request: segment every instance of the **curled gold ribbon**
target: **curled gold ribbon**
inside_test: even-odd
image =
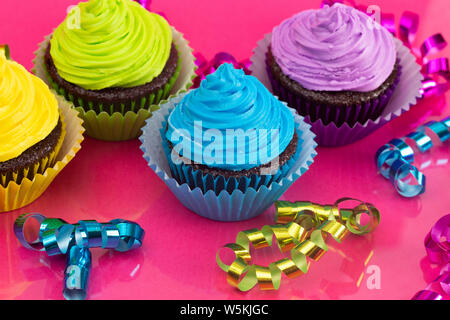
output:
[[[373,231],[379,223],[380,217],[379,211],[372,204],[363,202],[359,200],[351,198],[341,198],[332,205],[321,205],[309,202],[297,202],[293,203],[285,201],[279,201],[275,202],[276,214],[276,223],[283,224],[292,221],[296,221],[301,223],[306,220],[317,224],[329,220],[336,220],[345,223],[346,227],[354,234],[362,235]],[[352,209],[343,208],[345,203],[351,201],[355,201],[361,203]],[[365,214],[369,217],[369,223],[365,225],[360,225],[360,217]]]
[[[217,252],[216,260],[220,268],[227,273],[227,280],[230,285],[242,291],[249,291],[258,284],[261,290],[279,290],[282,274],[291,280],[307,272],[310,264],[309,259],[317,261],[329,250],[325,242],[330,236],[339,243],[350,233],[362,235],[373,231],[379,223],[380,217],[379,211],[372,205],[355,199],[347,198],[341,198],[333,205],[321,205],[309,202],[295,202],[277,201],[275,204],[277,225],[268,225],[261,228],[261,230],[253,229],[239,232],[236,238],[236,242],[227,244]],[[268,267],[252,264],[250,250],[250,244],[256,249],[272,246],[274,236],[279,249],[283,253],[290,252],[290,258],[284,258],[271,263]],[[220,259],[220,253],[223,248],[231,249],[235,255],[235,259],[229,266]],[[339,208],[347,201],[357,201],[361,203],[352,209]],[[360,216],[366,213],[369,217],[369,222],[365,225],[361,225]]]

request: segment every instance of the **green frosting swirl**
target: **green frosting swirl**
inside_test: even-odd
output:
[[[79,4],[72,9],[65,20],[54,32],[51,42],[51,55],[59,75],[67,81],[89,90],[97,90],[114,87],[134,87],[150,82],[161,73],[170,55],[172,39],[172,29],[166,20],[157,14],[149,12],[136,2],[129,0],[91,0]]]

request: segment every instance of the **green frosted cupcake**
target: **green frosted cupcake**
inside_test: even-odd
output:
[[[49,39],[42,44],[37,60],[41,65],[38,71],[58,93],[73,103],[84,119],[88,135],[105,140],[124,140],[137,137],[146,118],[151,117],[151,112],[158,108],[158,104],[172,94],[189,87],[195,70],[192,53],[185,40],[168,23],[163,17],[148,11],[136,2],[129,0],[90,0],[73,7],[64,22],[59,25]],[[189,74],[178,81],[181,71]]]

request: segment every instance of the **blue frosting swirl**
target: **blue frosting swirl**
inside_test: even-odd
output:
[[[188,93],[176,106],[169,116],[166,137],[174,147],[174,151],[189,161],[206,165],[210,167],[236,171],[244,170],[259,166],[270,162],[281,154],[289,144],[294,134],[294,119],[291,111],[269,92],[255,77],[246,75],[242,70],[235,69],[231,64],[223,64],[214,73],[209,75],[203,80],[198,88]]]

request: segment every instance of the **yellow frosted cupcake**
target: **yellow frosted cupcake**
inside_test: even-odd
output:
[[[19,185],[24,177],[32,180],[37,173],[43,173],[48,167],[53,165],[64,140],[65,132],[64,120],[60,113],[57,100],[43,81],[30,73],[22,66],[15,62],[7,59],[7,50],[0,50],[0,57],[0,184],[5,187],[13,180]]]
[[[9,59],[9,47],[0,45],[0,212],[8,211],[20,208],[30,203],[39,197],[47,188],[56,176],[75,155],[81,147],[83,136],[82,120],[77,117],[77,112],[72,109],[72,105],[57,97],[42,80],[27,71],[24,67]]]

